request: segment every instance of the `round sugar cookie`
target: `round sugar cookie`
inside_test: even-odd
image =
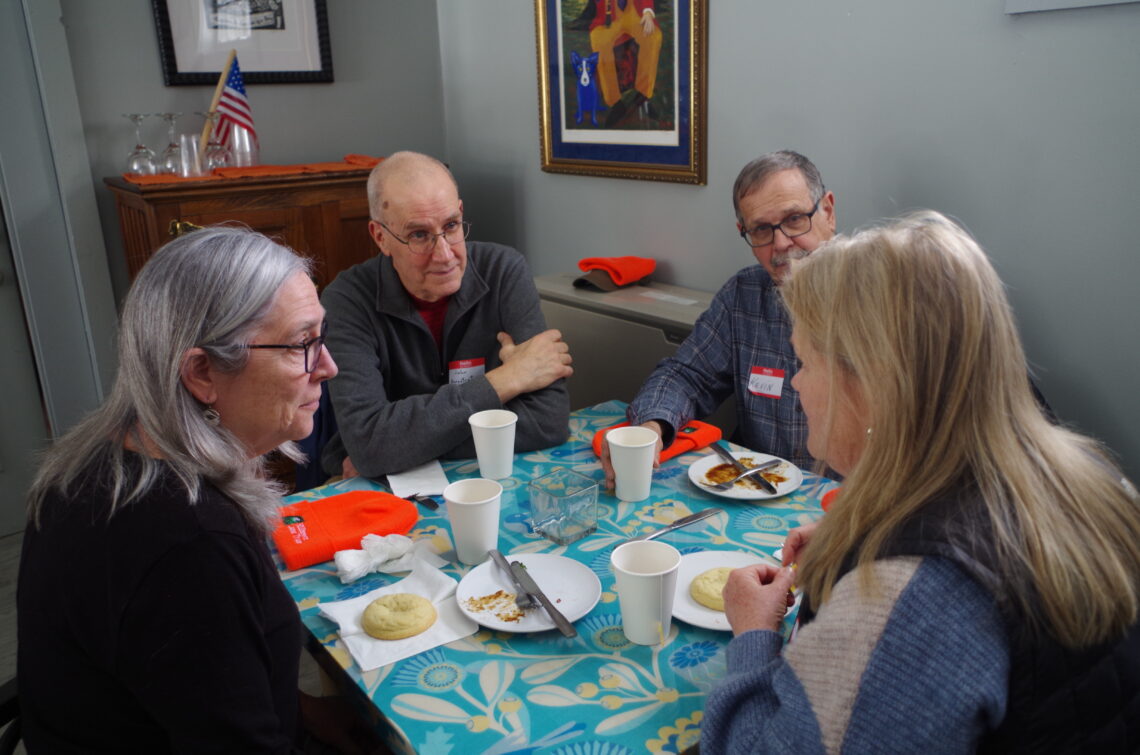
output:
[[[724,603],[722,592],[733,567],[715,567],[700,574],[691,581],[690,588],[690,594],[697,603],[716,611],[724,611]]]
[[[436,620],[437,614],[433,604],[421,596],[408,593],[396,593],[382,596],[373,601],[366,607],[361,624],[365,632],[372,637],[383,640],[396,640],[411,637],[428,629]]]

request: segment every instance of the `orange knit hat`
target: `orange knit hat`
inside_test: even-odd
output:
[[[305,500],[281,508],[282,523],[273,531],[273,539],[289,570],[293,570],[332,559],[336,551],[360,548],[361,539],[368,534],[386,535],[408,533],[418,520],[418,512],[412,503],[389,493],[377,491],[353,491],[325,498]]]
[[[622,257],[596,257],[581,259],[578,264],[579,268],[587,274],[575,279],[574,286],[581,287],[591,285],[605,291],[612,291],[640,280],[653,272],[656,266],[655,259],[632,256]]]

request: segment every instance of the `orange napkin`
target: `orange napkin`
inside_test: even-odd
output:
[[[605,270],[617,286],[627,285],[637,281],[652,273],[655,269],[656,263],[655,259],[632,256],[622,257],[598,257],[586,258],[579,261],[578,265],[581,270],[585,272],[596,269]]]
[[[412,503],[389,493],[377,491],[352,491],[322,499],[306,500],[281,508],[282,523],[272,533],[275,544],[282,555],[288,569],[293,570],[332,559],[336,551],[359,548],[364,535],[407,534],[417,522],[418,514]]]
[[[706,447],[721,439],[722,433],[718,427],[696,420],[692,420],[677,431],[673,444],[662,450],[659,461],[663,462],[678,455]],[[592,444],[595,454],[600,457],[603,438],[606,432],[612,429],[629,425],[628,421],[613,426],[605,428],[595,433]]]

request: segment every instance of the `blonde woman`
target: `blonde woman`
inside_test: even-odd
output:
[[[797,635],[785,649],[777,632],[785,608],[792,570],[761,566],[734,571],[725,589],[726,610],[735,635],[728,649],[730,675],[710,694],[702,727],[701,752],[1136,752],[1140,744],[1140,507],[1135,490],[1094,442],[1048,422],[1032,396],[1021,344],[1001,282],[980,247],[961,228],[937,213],[927,212],[826,244],[800,265],[781,291],[794,323],[792,341],[802,365],[794,380],[809,424],[808,451],[847,477],[843,492],[803,547],[788,543],[805,596]]]

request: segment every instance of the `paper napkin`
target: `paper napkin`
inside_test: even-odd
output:
[[[441,495],[448,484],[448,480],[439,461],[432,461],[397,474],[391,474],[387,476],[389,485],[394,495],[404,498],[414,494],[429,495]]]
[[[407,578],[352,599],[321,604],[320,614],[339,625],[339,632],[354,660],[363,671],[372,670],[446,643],[469,636],[477,630],[477,624],[461,613],[454,595],[458,583],[437,568],[423,561],[416,561],[411,574]],[[378,640],[366,634],[360,624],[365,608],[379,596],[395,593],[413,593],[426,598],[434,604],[437,612],[437,620],[429,629],[418,635],[400,640]]]

